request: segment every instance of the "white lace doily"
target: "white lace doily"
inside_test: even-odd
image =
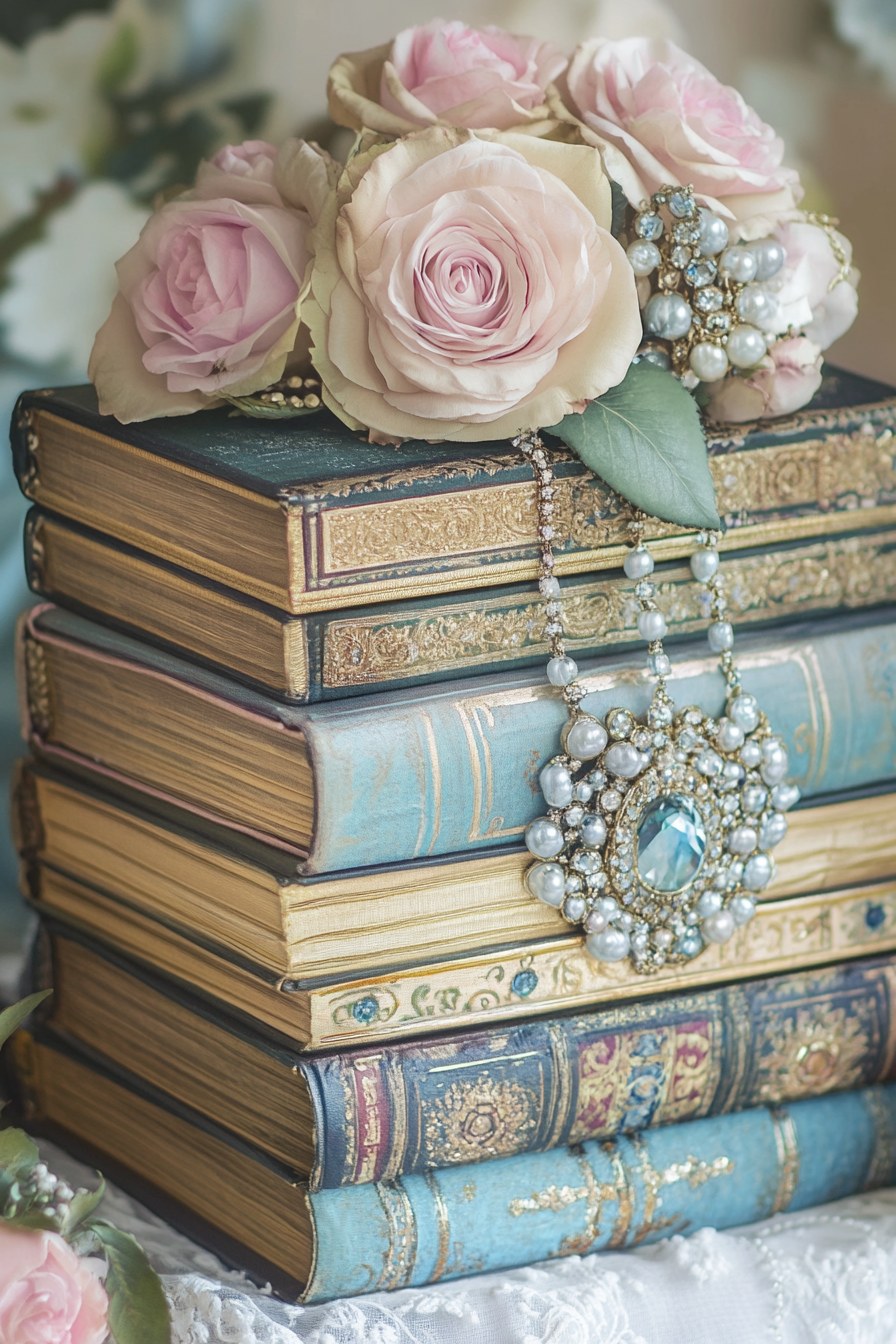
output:
[[[892,1344],[896,1338],[896,1189],[871,1193],[802,1213],[786,1214],[742,1229],[719,1232],[708,1229],[637,1250],[546,1262],[531,1268],[473,1278],[422,1289],[382,1293],[305,1308],[282,1303],[218,1261],[112,1185],[103,1204],[103,1214],[141,1242],[164,1281],[172,1309],[174,1344],[761,1344]],[[92,1173],[52,1145],[42,1144],[48,1164],[71,1183],[93,1185]]]

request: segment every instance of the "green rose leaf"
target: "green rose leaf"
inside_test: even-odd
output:
[[[719,528],[721,524],[716,506],[714,486],[708,463],[706,443],[695,399],[672,374],[646,361],[632,365],[622,383],[588,405],[584,412],[567,416],[550,430],[580,457],[586,466],[622,496],[649,515],[689,528]]]
[[[0,1047],[7,1040],[37,1006],[53,992],[48,989],[29,996],[19,1002],[0,1012]]]
[[[0,1167],[12,1174],[30,1171],[39,1160],[39,1152],[37,1147],[23,1130],[12,1128],[0,1130]]]
[[[68,1236],[74,1232],[78,1225],[93,1214],[103,1198],[105,1193],[105,1180],[100,1176],[100,1183],[97,1189],[93,1191],[80,1191],[75,1193],[70,1203],[69,1210],[63,1229],[63,1235]]]
[[[167,1302],[160,1279],[150,1265],[143,1250],[134,1238],[102,1220],[92,1220],[86,1224],[102,1244],[108,1263],[105,1285],[109,1298],[109,1325],[115,1344],[171,1344],[171,1325]]]

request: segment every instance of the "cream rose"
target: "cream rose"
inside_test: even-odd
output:
[[[315,147],[291,140],[278,153],[260,141],[229,148],[199,168],[195,188],[163,206],[149,219],[134,247],[118,262],[119,288],[109,317],[96,336],[88,372],[97,389],[101,413],[112,413],[122,422],[188,413],[220,402],[220,394],[249,395],[279,379],[297,343],[313,222],[327,195],[329,160]]]
[[[712,419],[732,423],[740,423],[792,414],[808,403],[818,390],[822,381],[822,350],[816,343],[802,336],[796,336],[777,341],[757,366],[742,376],[730,376],[706,386],[709,397],[707,412]]]
[[[323,380],[327,404],[350,425],[369,428],[378,441],[412,438],[470,441],[508,437],[523,429],[548,426],[622,380],[640,341],[641,326],[633,273],[619,244],[610,236],[611,194],[596,150],[517,135],[479,135],[435,127],[353,159],[339,183],[337,193],[314,234],[316,258],[305,315],[312,334],[312,358]]]
[[[633,38],[620,41],[594,39],[576,49],[565,77],[566,108],[580,124],[583,138],[601,149],[606,169],[635,207],[666,184],[693,185],[700,202],[739,225],[742,238],[756,238],[767,232],[801,195],[796,172],[783,166],[783,142],[734,89],[721,84],[704,66],[669,41]],[[561,113],[563,103],[555,97],[551,104]]]
[[[545,102],[545,87],[560,76],[567,60],[553,44],[488,27],[476,30],[458,21],[436,21],[400,32],[393,42],[367,51],[341,55],[330,69],[328,84],[330,114],[337,123],[358,130],[365,127],[387,135],[401,135],[434,124],[475,128],[546,130],[553,124]]]

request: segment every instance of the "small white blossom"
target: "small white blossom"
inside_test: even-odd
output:
[[[9,268],[9,284],[0,297],[0,322],[4,327],[4,345],[11,354],[39,363],[60,362],[83,376],[96,332],[105,320],[118,287],[115,262],[133,246],[149,213],[145,207],[135,205],[122,187],[109,181],[90,183],[80,190],[73,200],[50,217],[44,238],[16,256]]]

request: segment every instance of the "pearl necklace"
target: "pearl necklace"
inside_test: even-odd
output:
[[[690,562],[693,577],[707,589],[712,619],[707,631],[710,648],[719,655],[727,690],[726,714],[717,720],[692,706],[678,712],[665,684],[672,666],[662,644],[668,625],[655,600],[654,561],[644,543],[645,515],[637,515],[632,528],[635,543],[623,562],[626,575],[635,581],[639,634],[648,644],[648,668],[657,681],[644,723],[625,708],[611,708],[602,721],[581,707],[587,691],[579,682],[577,665],[564,648],[560,585],[553,572],[555,478],[551,460],[537,433],[527,433],[512,441],[530,463],[535,477],[541,566],[539,588],[545,603],[549,682],[560,690],[571,715],[561,734],[561,751],[542,768],[538,780],[549,811],[526,827],[525,844],[536,861],[525,874],[528,891],[585,930],[587,952],[603,963],[630,958],[636,971],[647,974],[693,959],[708,943],[725,944],[755,913],[756,897],[775,876],[771,850],[787,832],[785,812],[799,799],[799,788],[786,782],[788,755],[753,696],[743,691],[733,656],[733,628],[727,620],[717,533],[702,533]]]

